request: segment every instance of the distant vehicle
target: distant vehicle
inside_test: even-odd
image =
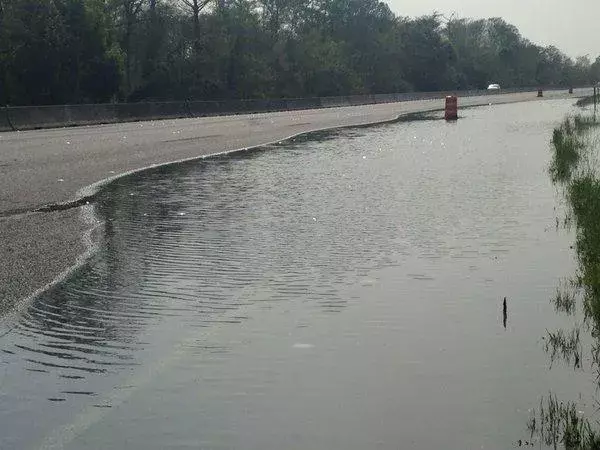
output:
[[[500,85],[498,84],[490,84],[487,88],[488,91],[496,91],[500,90]]]

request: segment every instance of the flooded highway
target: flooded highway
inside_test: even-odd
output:
[[[283,449],[510,448],[528,437],[526,420],[548,390],[574,398],[593,387],[594,375],[550,363],[542,342],[547,328],[563,326],[567,319],[555,314],[551,300],[561,279],[576,270],[572,232],[556,226],[563,204],[548,175],[552,129],[574,108],[570,99],[464,109],[457,124],[426,116],[387,125],[317,133],[256,150],[153,170],[120,179],[102,190],[94,209],[99,220],[97,253],[74,275],[37,298],[0,329],[0,449],[88,449],[107,448],[148,449]]]

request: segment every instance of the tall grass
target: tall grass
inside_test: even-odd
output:
[[[574,402],[560,402],[555,395],[550,394],[547,398],[542,397],[538,411],[533,411],[527,426],[532,439],[537,436],[542,443],[555,449],[560,445],[567,449],[576,449],[595,450],[600,449],[600,435],[593,429],[589,420],[585,418],[582,412],[578,411],[577,406]]]
[[[552,144],[554,151],[553,158],[550,167],[550,174],[553,182],[565,183],[571,179],[573,170],[581,159],[582,153],[586,148],[586,136],[588,131],[594,128],[597,124],[596,119],[578,115],[576,116],[567,118],[553,131]]]
[[[600,174],[599,168],[595,166],[598,156],[598,149],[592,135],[600,126],[594,117],[578,115],[565,119],[553,132],[551,141],[553,153],[549,171],[552,181],[561,185],[569,208],[569,216],[575,225],[576,235],[575,247],[578,261],[578,273],[575,281],[560,286],[552,300],[556,311],[572,315],[576,312],[576,300],[581,299],[586,326],[593,338],[591,363],[598,373],[598,385],[600,389]],[[538,411],[533,414],[528,425],[531,435],[536,435],[544,445],[556,448],[560,445],[568,449],[600,449],[600,436],[595,428],[596,424],[583,417],[573,402],[562,403],[553,394],[542,400]],[[545,337],[545,349],[553,363],[558,357],[575,368],[580,368],[583,357],[579,325],[571,331],[548,331]]]
[[[576,292],[577,286],[575,286],[573,282],[567,282],[562,280],[556,290],[556,293],[552,300],[552,302],[557,312],[566,314],[571,316],[574,315],[576,308],[576,299],[577,301]]]
[[[556,331],[547,331],[545,347],[545,351],[550,354],[551,361],[553,362],[559,357],[569,364],[573,364],[574,368],[581,368],[581,355],[582,349],[580,335],[580,328],[574,328],[570,333],[566,333],[564,330],[560,329]]]

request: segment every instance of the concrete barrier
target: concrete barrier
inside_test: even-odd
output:
[[[96,105],[69,105],[65,107],[62,118],[64,122],[63,126],[91,125],[101,123],[112,123],[120,121],[117,115],[117,105],[113,104],[98,104]],[[33,127],[37,124],[34,122],[30,124]]]
[[[314,97],[312,98],[305,98],[289,99],[287,102],[287,110],[294,110],[315,109],[322,108],[321,98]]]
[[[187,103],[192,117],[202,117],[206,116],[217,115],[219,111],[219,107],[218,102],[198,101],[192,101]]]
[[[344,97],[322,97],[320,103],[322,108],[325,108],[347,106],[344,101]]]
[[[118,104],[114,105],[115,107],[116,118],[118,122],[142,121],[166,119],[172,119],[192,117],[187,102],[182,101],[174,102],[150,102],[138,103]]]
[[[10,120],[14,127],[19,130],[48,127],[62,127],[71,125],[70,115],[68,111],[68,106],[61,105],[59,106],[42,106],[20,107],[11,107],[7,108]]]
[[[423,92],[359,95],[313,98],[281,99],[262,99],[202,101],[143,102],[137,103],[72,105],[8,107],[0,109],[0,131],[21,130],[121,122],[213,116],[231,114],[241,114],[265,112],[337,107],[421,100],[441,100],[450,95],[465,97],[491,94],[486,90],[464,90],[466,91]],[[537,91],[538,87],[502,89],[499,93],[505,94]],[[543,90],[561,90],[567,88],[557,87],[547,87]]]

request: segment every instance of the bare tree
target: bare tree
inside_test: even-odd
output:
[[[133,32],[144,3],[144,0],[121,0],[121,5],[123,12],[124,35],[125,47],[125,72],[127,92],[129,94],[132,89],[132,63],[133,41]]]
[[[193,30],[194,38],[194,49],[197,55],[200,50],[200,12],[213,0],[181,0],[191,11],[192,15]]]

